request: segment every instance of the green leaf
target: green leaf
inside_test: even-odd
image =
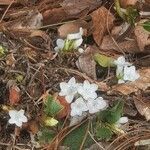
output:
[[[103,139],[107,140],[111,139],[111,138],[113,134],[113,132],[107,127],[98,127],[96,133],[96,137],[102,140],[105,140]]]
[[[107,67],[114,66],[113,61],[115,60],[110,57],[108,57],[104,55],[102,55],[98,53],[97,52],[94,56],[94,60],[101,66],[103,67]]]
[[[69,52],[74,49],[74,46],[75,40],[67,40],[69,39],[65,40],[65,44],[63,50],[63,52]]]
[[[129,23],[129,24],[134,25],[135,23],[136,18],[139,16],[139,12],[136,10],[138,9],[136,9],[131,6],[130,6],[125,9],[123,9],[121,8],[119,0],[115,0],[115,7],[118,14],[122,19]]]
[[[47,115],[54,116],[63,108],[62,105],[61,105],[55,100],[54,100],[52,96],[48,96],[48,98],[45,104],[45,106],[44,110]]]
[[[108,109],[103,111],[100,113],[100,117],[103,122],[106,122],[112,124],[116,123],[120,118],[123,112],[123,101],[119,100],[121,101],[117,101],[116,105],[115,103],[114,106],[112,108],[108,108]]]
[[[81,144],[82,144],[82,142],[85,137],[86,131],[88,127],[88,123],[86,123],[88,122],[84,123],[80,126],[71,132],[63,141],[62,145],[70,147],[70,150],[77,150],[79,149]],[[93,140],[89,137],[91,136],[87,135],[84,145],[84,149],[85,147],[89,147],[93,142]]]
[[[43,129],[42,129],[41,133],[38,138],[40,142],[40,143],[44,144],[48,143],[55,137],[56,133],[55,132],[50,130],[46,128],[45,128]]]
[[[132,25],[136,24],[135,23],[136,18],[140,15],[139,14],[137,10],[137,9],[134,8],[130,6],[126,9],[126,21]]]
[[[121,18],[125,20],[125,14],[123,13],[121,9],[120,2],[119,0],[115,0],[115,7],[118,14]]]
[[[0,45],[0,57],[4,56],[7,51],[4,47]]]
[[[150,20],[148,21],[147,21],[142,24],[144,29],[149,32],[150,32]]]

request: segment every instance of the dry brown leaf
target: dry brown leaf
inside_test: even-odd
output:
[[[88,47],[85,51],[86,52],[82,54],[78,59],[76,63],[77,66],[80,71],[81,71],[90,77],[96,80],[97,79],[96,74],[96,63],[93,58],[94,50],[92,47]]]
[[[146,31],[141,24],[145,22],[147,20],[142,20],[138,23],[140,24],[136,26],[134,31],[136,38],[140,51],[145,51],[150,52],[150,40],[149,35],[150,37],[150,32]]]
[[[13,0],[0,0],[0,5],[9,5],[12,1]]]
[[[113,22],[115,18],[114,17],[106,8],[102,6],[103,7],[101,7],[93,12],[91,13],[93,24],[93,36],[95,41],[98,45],[99,46],[100,46],[104,35],[107,31],[108,30],[110,30],[113,26]]]
[[[9,87],[9,101],[11,105],[14,105],[18,103],[21,99],[19,98],[21,98],[20,95],[21,93],[19,92],[21,92],[18,86],[16,85],[12,85],[14,86]]]
[[[38,133],[39,129],[39,125],[37,121],[33,120],[31,120],[27,123],[28,127],[27,125],[27,130],[31,132],[33,134],[34,134]]]
[[[138,92],[138,90],[142,90],[144,91],[148,88],[150,87],[150,68],[145,68],[147,69],[141,69],[138,71],[140,75],[140,78],[133,82],[129,82],[124,84],[118,84],[114,86],[113,86],[111,91],[108,91],[108,94],[120,93],[124,95],[128,95],[132,93]]]
[[[45,25],[54,24],[66,20],[78,18],[85,16],[88,12],[93,10],[97,8],[101,5],[101,1],[94,0],[90,1],[92,0],[83,0],[85,1],[77,0],[66,0],[61,3],[61,6],[63,7],[57,8],[49,9],[45,11],[42,13],[43,17],[44,26]]]
[[[70,109],[70,104],[68,103],[67,102],[64,97],[58,96],[57,95],[57,99],[63,107],[63,108],[57,115],[58,119],[59,117],[60,119],[65,117],[69,115],[67,114],[70,114],[71,108]]]
[[[126,40],[122,42],[119,42],[119,43],[113,40],[112,37],[111,37],[108,35],[107,35],[103,38],[102,45],[101,43],[100,49],[105,50],[103,51],[113,50],[118,52],[122,52],[123,50],[123,52],[136,53],[140,52],[138,46],[137,47],[137,43],[134,39],[132,40]]]
[[[139,113],[143,116],[145,116],[146,120],[149,121],[150,119],[150,100],[149,102],[150,99],[147,100],[143,99],[139,98],[141,99],[137,98],[134,98],[134,102],[137,109]]]
[[[79,32],[79,28],[82,27],[84,31],[84,34],[82,35],[86,36],[87,32],[87,27],[88,25],[86,21],[80,20],[79,21],[68,23],[65,24],[60,26],[58,29],[58,34],[60,38],[66,38],[69,33],[75,33]]]
[[[34,48],[46,50],[50,50],[51,48],[51,42],[52,42],[48,34],[47,34],[43,31],[37,30],[33,30],[27,40],[29,41],[31,45],[33,45]]]
[[[137,5],[135,4],[139,1],[137,0],[120,0],[121,7],[126,8],[127,6],[131,6],[132,4],[132,6]]]
[[[13,67],[15,66],[16,59],[14,57],[13,53],[9,54],[6,56],[6,64]]]
[[[61,4],[66,13],[72,15],[76,15],[86,10],[86,14],[87,13],[92,10],[99,7],[100,6],[102,2],[101,0],[97,1],[98,0],[91,0],[93,1],[89,0],[64,0],[62,4],[61,2]]]
[[[26,14],[20,14],[20,17],[19,15],[19,11],[17,15],[19,16],[13,20],[3,24],[4,27],[11,29],[26,29],[24,28],[32,29],[36,29],[41,27],[43,23],[42,20],[43,22],[43,17],[41,13],[37,10],[30,10],[23,12]],[[10,16],[11,18],[14,16]]]

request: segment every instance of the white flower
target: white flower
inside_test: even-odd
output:
[[[83,53],[84,51],[84,49],[83,48],[79,48],[78,51],[79,53]]]
[[[69,83],[63,82],[61,82],[60,85],[61,90],[59,94],[61,96],[65,96],[66,101],[69,103],[71,103],[75,95],[76,95],[78,86],[79,86],[76,82],[74,77],[73,77],[67,82]]]
[[[86,100],[90,99],[94,99],[98,97],[97,96],[96,90],[98,89],[98,85],[94,84],[90,84],[89,81],[85,80],[83,84],[83,86],[79,86],[78,89],[78,93]]]
[[[123,80],[128,81],[133,81],[137,80],[140,76],[136,71],[135,66],[129,66],[131,67],[126,66],[125,65],[124,72]]]
[[[122,79],[119,79],[118,82],[118,84],[121,84],[126,82]]]
[[[57,39],[56,44],[57,46],[53,49],[57,52],[59,52],[59,50],[62,50],[64,48],[65,42],[63,39]]]
[[[122,117],[114,124],[118,127],[119,127],[123,124],[124,124],[128,122],[128,117]]]
[[[82,38],[75,40],[74,43],[74,49],[76,49],[82,44],[83,40]]]
[[[19,127],[23,126],[22,125],[22,123],[27,122],[27,118],[24,114],[24,110],[21,109],[20,111],[14,110],[10,110],[9,113],[10,118],[9,121],[10,124],[15,124]]]
[[[78,33],[76,33],[68,34],[67,37],[68,40],[74,40],[81,39],[83,34],[83,30],[81,26]]]
[[[57,52],[59,52],[59,50],[63,50],[65,48],[67,50],[72,49],[76,49],[81,45],[83,41],[82,37],[83,33],[83,31],[82,27],[81,27],[78,33],[76,33],[68,34],[66,39],[65,40],[61,39],[57,39],[56,44],[57,46],[53,49]]]
[[[88,109],[87,105],[86,104],[83,99],[84,98],[79,97],[81,98],[79,98],[74,102],[71,104],[71,116],[77,116],[75,115],[82,116],[82,112],[89,110]]]
[[[93,99],[88,100],[87,104],[89,111],[89,113],[93,114],[94,113],[98,112],[98,111],[106,109],[108,105],[107,106],[107,102],[101,97],[97,97],[99,98]]]
[[[118,76],[122,75],[123,71],[123,69],[125,66],[129,66],[132,64],[130,63],[125,61],[125,57],[124,56],[120,56],[117,60],[114,61],[114,64],[117,65],[116,75]]]
[[[121,117],[117,122],[121,124],[124,124],[128,122],[128,118],[126,117]]]

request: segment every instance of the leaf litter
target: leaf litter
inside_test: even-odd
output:
[[[150,128],[149,124],[150,108],[149,104],[150,96],[150,69],[149,54],[150,50],[149,13],[149,1],[123,0],[116,0],[112,1],[102,0],[86,1],[76,0],[62,0],[58,1],[50,0],[20,1],[0,0],[1,13],[0,18],[0,99],[0,148],[5,149],[47,149],[51,150],[60,149],[86,149],[119,150],[132,149],[149,148],[149,144],[136,144],[141,141],[150,139]],[[63,42],[64,50],[54,51],[59,39]],[[116,66],[115,62],[120,57],[124,58],[125,62],[121,61]],[[133,73],[138,74],[137,78],[132,77]],[[125,77],[132,80],[125,81]],[[129,69],[132,73],[127,73]],[[119,83],[120,80],[125,82]],[[21,116],[20,120],[16,119]]]

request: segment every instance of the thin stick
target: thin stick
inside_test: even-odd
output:
[[[1,23],[9,9],[14,2],[14,0],[12,0],[12,1],[8,6],[3,15],[0,21],[0,23]]]
[[[88,132],[93,141],[103,150],[105,150],[105,148],[100,145],[94,138],[92,134],[91,134],[89,130]]]

